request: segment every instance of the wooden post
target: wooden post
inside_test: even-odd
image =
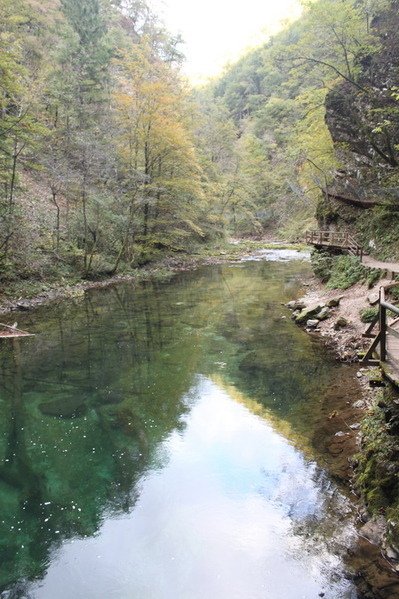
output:
[[[387,353],[386,346],[387,322],[386,309],[383,305],[385,298],[384,288],[380,288],[380,310],[379,315],[380,337],[380,359],[382,362],[386,362]]]

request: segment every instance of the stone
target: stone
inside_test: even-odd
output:
[[[367,539],[374,545],[380,545],[384,537],[386,530],[386,526],[387,526],[385,518],[383,516],[379,516],[376,518],[371,520],[364,525],[360,530],[360,534]]]
[[[326,306],[322,308],[318,314],[317,312],[316,318],[321,321],[323,321],[327,319],[331,316],[331,313],[330,309]]]
[[[364,401],[363,400],[359,400],[355,402],[352,407],[355,409],[362,409],[366,407],[366,405]]]
[[[317,328],[318,324],[319,324],[319,320],[315,319],[309,319],[306,324],[307,328],[313,329]]]
[[[397,560],[399,559],[399,555],[391,546],[387,546],[385,549],[385,554],[388,559]]]
[[[18,310],[23,311],[27,311],[31,310],[31,306],[29,303],[20,301],[22,302],[17,302],[16,306]]]
[[[333,298],[332,298],[326,302],[326,306],[329,308],[331,308],[338,307],[342,298],[342,296],[339,297]]]
[[[39,408],[42,414],[55,417],[68,419],[82,416],[86,411],[86,407],[84,401],[78,397],[66,397],[60,399],[39,404]]]
[[[345,318],[341,316],[341,317],[338,318],[334,325],[334,329],[337,330],[347,327],[349,323],[348,322]]]
[[[301,311],[297,317],[296,315],[295,321],[299,324],[305,323],[310,319],[316,315],[324,306],[319,304],[311,307],[306,308]]]
[[[351,424],[350,427],[351,430],[359,430],[360,428],[360,423],[353,423],[355,424]]]
[[[294,300],[287,303],[286,306],[287,307],[292,310],[296,311],[297,310],[301,311],[305,309],[306,308],[306,304],[302,301],[298,300]]]
[[[377,292],[373,292],[372,294],[371,292],[367,298],[368,303],[372,306],[376,305],[379,301],[379,293]]]

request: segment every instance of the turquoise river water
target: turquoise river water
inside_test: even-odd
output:
[[[323,391],[339,368],[313,340],[292,323],[282,303],[297,296],[301,278],[310,268],[296,253],[264,252],[257,260],[204,268],[192,273],[183,273],[164,283],[147,283],[137,287],[125,284],[86,293],[82,299],[41,308],[19,318],[19,325],[36,334],[33,338],[4,342],[0,349],[0,598],[5,599],[315,599],[356,599],[356,590],[345,574],[343,557],[354,536],[350,504],[320,466],[311,441],[323,400]]]

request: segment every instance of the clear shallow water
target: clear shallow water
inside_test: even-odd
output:
[[[90,293],[83,302],[62,304],[27,317],[23,324],[38,335],[2,352],[0,415],[1,438],[0,465],[0,585],[2,597],[160,599],[233,598],[310,599],[324,592],[327,599],[355,598],[356,593],[344,576],[341,555],[351,540],[351,526],[342,526],[350,507],[315,461],[310,443],[321,405],[323,387],[335,373],[335,368],[312,341],[291,323],[280,303],[295,296],[299,274],[308,268],[304,263],[261,262],[213,268],[184,275],[167,284],[148,284],[136,290],[127,285]]]

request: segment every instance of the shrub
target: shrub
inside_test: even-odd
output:
[[[329,253],[324,251],[318,250],[314,250],[311,254],[311,262],[313,270],[316,276],[321,279],[322,282],[326,282],[329,280],[334,259]]]
[[[346,255],[337,257],[333,262],[332,269],[327,286],[332,289],[346,289],[358,282],[366,279],[367,275],[367,271],[365,268],[355,256]]]
[[[378,306],[375,306],[371,307],[365,308],[360,311],[360,317],[362,322],[367,323],[371,323],[378,316],[379,310]]]

